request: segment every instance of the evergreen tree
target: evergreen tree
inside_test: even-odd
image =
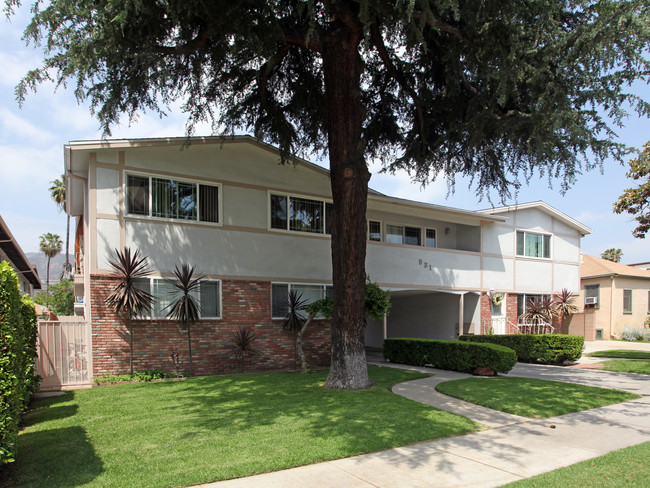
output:
[[[647,142],[638,157],[629,161],[629,165],[630,169],[626,175],[627,177],[639,182],[637,187],[633,187],[625,190],[614,205],[614,212],[618,214],[625,213],[632,215],[639,225],[633,230],[633,235],[638,238],[644,238],[650,230],[650,142]]]
[[[599,167],[609,156],[621,161],[626,153],[612,129],[626,116],[621,106],[628,101],[642,116],[650,113],[648,104],[625,91],[636,79],[648,80],[649,0],[614,1],[506,0],[376,0],[176,1],[116,0],[112,1],[52,0],[46,4],[34,2],[33,19],[25,34],[27,40],[44,45],[44,65],[28,73],[16,90],[20,101],[42,81],[73,82],[78,99],[88,100],[107,134],[123,113],[130,118],[145,110],[163,113],[170,102],[180,99],[188,116],[187,133],[192,135],[196,122],[212,121],[215,132],[229,134],[244,129],[280,148],[283,162],[291,161],[291,155],[322,151],[329,156],[333,202],[332,253],[334,294],[331,371],[326,386],[355,389],[369,387],[363,340],[368,160],[380,159],[388,170],[404,169],[423,184],[439,176],[469,175],[481,196],[494,187],[505,198],[534,174],[558,178],[565,191],[583,168]],[[5,0],[9,13],[21,0]]]
[[[66,198],[65,175],[61,175],[61,179],[56,179],[50,182],[52,186],[49,189],[50,195],[61,211],[67,212],[65,204]],[[66,254],[66,259],[61,278],[70,278],[72,269],[69,258],[69,241],[70,219],[70,215],[66,215],[67,219],[66,238],[65,244]]]

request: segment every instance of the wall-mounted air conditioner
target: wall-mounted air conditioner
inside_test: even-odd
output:
[[[586,297],[585,300],[585,305],[596,305],[598,301],[597,297]]]

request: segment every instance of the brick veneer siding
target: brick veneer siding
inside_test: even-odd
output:
[[[490,332],[492,316],[491,300],[489,296],[486,292],[482,292],[480,299],[480,324],[481,322],[480,333],[481,335],[485,335]]]
[[[505,297],[505,302],[506,310],[505,308],[506,324],[506,334],[517,334],[518,330],[514,324],[518,324],[517,306],[518,300],[518,295],[514,293],[508,293]]]
[[[256,336],[253,346],[259,354],[246,360],[246,370],[276,370],[294,368],[294,348],[293,335],[283,330],[282,320],[271,320],[270,282],[237,280],[222,280],[222,320],[200,320],[191,326],[193,369],[195,375],[205,375],[221,373],[239,369],[240,363],[234,357],[229,343],[231,335],[241,327],[250,327]],[[93,275],[90,281],[90,286],[93,368],[93,375],[129,373],[129,337],[123,322],[104,301],[116,282],[114,277]],[[175,349],[181,356],[181,371],[189,371],[187,333],[178,321],[155,319],[153,320],[133,320],[134,338],[133,342],[134,370],[155,368],[173,372],[173,366],[170,360],[170,353]],[[303,348],[310,364],[316,366],[328,366],[330,359],[330,326],[322,321],[316,321],[306,333],[303,339]]]

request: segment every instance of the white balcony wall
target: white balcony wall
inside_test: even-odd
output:
[[[448,251],[440,249],[419,248],[412,246],[397,246],[382,244],[368,243],[367,250],[366,268],[372,280],[378,282],[398,286],[444,287],[478,289],[480,285],[480,256],[476,254]],[[423,263],[427,263],[426,269]]]
[[[120,249],[120,225],[118,220],[106,219],[98,218],[96,222],[97,230],[97,240],[96,244],[97,248],[97,268],[110,271],[109,260],[114,253],[114,249]]]
[[[553,264],[551,260],[546,261],[534,260],[518,259],[516,263],[516,269],[515,273],[516,279],[516,289],[520,292],[549,292],[553,291]]]
[[[115,169],[110,169],[98,167],[96,171],[96,209],[97,213],[102,214],[119,215],[119,194],[121,190],[119,183],[119,171]]]

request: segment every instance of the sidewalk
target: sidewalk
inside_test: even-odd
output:
[[[435,383],[470,376],[465,374],[440,370],[379,363],[377,365],[427,371],[435,376],[396,385],[393,391],[406,397],[474,419],[493,428],[481,432],[368,454],[239,479],[200,485],[204,488],[250,488],[254,487],[311,488],[328,488],[493,487],[556,469],[650,440],[650,396],[624,403],[542,420],[532,420],[495,411],[450,398],[435,392]],[[650,394],[650,382],[648,378],[635,375],[549,366],[518,364],[509,375],[551,379],[623,389],[646,395]]]

